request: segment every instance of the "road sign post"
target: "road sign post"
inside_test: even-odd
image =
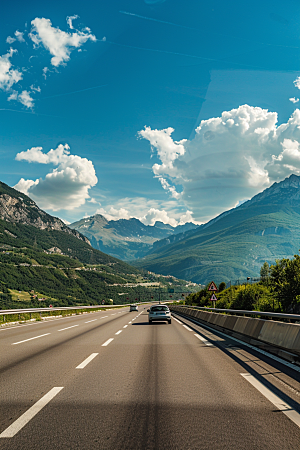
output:
[[[208,291],[211,292],[212,292],[212,294],[210,298],[210,302],[211,300],[213,303],[213,308],[217,307],[216,306],[217,296],[216,298],[215,292],[219,291],[218,290],[218,289],[215,283],[213,281],[209,284]]]

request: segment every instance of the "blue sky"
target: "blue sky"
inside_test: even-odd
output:
[[[300,7],[297,1],[253,1],[248,4],[234,0],[226,2],[220,1],[133,0],[95,1],[25,2],[4,0],[1,5],[0,50],[0,180],[25,192],[43,209],[70,222],[98,212],[110,218],[138,217],[151,225],[158,219],[175,225],[191,220],[204,222],[293,173],[300,174],[300,114],[297,101],[300,95]]]

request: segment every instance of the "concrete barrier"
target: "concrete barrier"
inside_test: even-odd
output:
[[[300,355],[300,325],[276,321],[225,314],[211,312],[207,311],[199,310],[192,308],[176,306],[170,306],[171,311],[178,312],[190,317],[195,318],[214,326],[215,325],[224,329],[249,337],[253,339],[282,349]]]

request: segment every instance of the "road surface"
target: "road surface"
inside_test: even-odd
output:
[[[234,340],[174,315],[171,326],[166,323],[148,324],[147,305],[134,312],[129,313],[129,308],[105,311],[0,329],[0,449],[22,450],[65,449],[185,449],[231,449],[296,450],[300,448],[300,372],[263,355]]]

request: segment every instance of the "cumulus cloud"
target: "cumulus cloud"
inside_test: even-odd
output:
[[[71,51],[75,48],[79,48],[86,42],[89,40],[96,41],[96,37],[89,31],[86,32],[82,31],[77,31],[72,33],[68,33],[52,26],[50,19],[42,18],[36,18],[31,22],[32,28],[29,35],[35,46],[39,46],[41,43],[53,56],[51,59],[51,64],[56,67],[69,61]],[[69,17],[71,25],[72,23],[71,17]]]
[[[46,175],[44,179],[40,178],[35,180],[26,180],[21,178],[14,188],[29,196],[42,208],[57,211],[63,209],[68,210],[72,210],[84,204],[86,200],[90,199],[89,193],[89,189],[97,183],[97,179],[93,163],[87,159],[76,155],[71,155],[67,144],[64,145],[60,144],[55,150],[51,149],[48,153],[44,153],[42,147],[33,147],[16,155],[16,161],[26,161],[30,163],[51,164],[56,167]]]
[[[15,42],[17,40],[20,42],[25,42],[24,35],[24,33],[17,30],[15,33],[15,38],[14,38],[10,36],[7,37],[6,42],[10,44]]]
[[[124,198],[115,202],[114,206],[109,206],[98,208],[95,214],[101,214],[109,220],[114,220],[136,218],[138,219],[146,225],[154,225],[157,220],[173,226],[181,225],[187,222],[200,223],[194,220],[192,211],[189,211],[177,205],[179,204],[173,200],[166,202],[162,206],[161,202],[155,200],[151,200],[141,197],[134,198]]]
[[[7,54],[0,56],[0,89],[5,91],[9,91],[13,85],[19,82],[22,78],[22,73],[16,69],[13,69],[12,66],[10,59],[16,52],[17,54],[17,50],[11,48],[9,52]]]
[[[139,132],[139,136],[148,140],[160,163],[155,163],[152,168],[154,175],[159,178],[163,188],[172,194],[168,186],[180,186],[181,191],[180,199],[188,209],[193,211],[195,218],[201,222],[206,221],[227,209],[233,208],[242,199],[251,197],[275,181],[278,181],[292,173],[300,173],[300,161],[298,157],[300,137],[300,112],[297,108],[288,121],[278,126],[278,114],[261,108],[244,105],[238,108],[223,112],[221,116],[202,121],[196,130],[195,138],[188,140],[174,141],[172,137],[173,129],[153,130],[149,127]]]
[[[33,108],[34,104],[34,100],[31,96],[29,91],[25,90],[24,90],[19,94],[17,91],[13,90],[12,94],[8,97],[8,101],[14,100],[19,102],[28,108]]]
[[[299,98],[296,99],[294,96],[293,98],[289,98],[289,102],[290,101],[295,104],[296,103],[300,102],[299,101]]]

